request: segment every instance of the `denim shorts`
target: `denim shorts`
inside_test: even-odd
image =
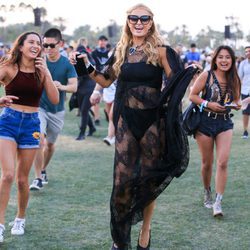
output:
[[[202,112],[200,125],[199,126],[198,131],[207,136],[215,138],[216,136],[222,132],[232,129],[234,125],[230,117],[224,117],[224,115],[216,115],[218,116],[213,115],[209,116],[208,114],[210,113],[206,112]]]
[[[17,144],[17,148],[25,149],[28,148],[39,148],[40,136],[40,121],[38,116],[38,112],[31,113],[27,113],[19,111],[9,108],[4,108],[0,115],[0,139],[3,139],[15,141]]]

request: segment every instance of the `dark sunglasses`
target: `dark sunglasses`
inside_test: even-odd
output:
[[[44,42],[43,47],[46,48],[50,47],[51,49],[55,48],[57,44],[59,44],[60,41],[58,41],[58,42],[54,44],[55,43],[48,43],[50,44],[45,43]]]
[[[128,15],[128,20],[130,24],[137,24],[137,23],[139,19],[141,23],[145,25],[148,24],[151,19],[152,19],[151,16],[147,15],[140,16],[140,17],[136,15]]]

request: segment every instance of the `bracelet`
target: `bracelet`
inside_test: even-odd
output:
[[[208,101],[207,100],[203,100],[201,104],[200,105],[200,112],[202,112],[204,108],[206,108],[208,105]]]
[[[203,101],[204,103],[204,108],[207,108],[208,106],[208,101],[207,100]]]
[[[95,89],[93,92],[93,94],[98,94],[100,97],[101,95],[100,91]]]

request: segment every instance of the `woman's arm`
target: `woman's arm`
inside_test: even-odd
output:
[[[203,105],[204,107],[209,109],[215,112],[225,112],[226,110],[226,108],[218,103],[216,102],[208,102],[200,97],[200,93],[205,89],[206,81],[208,76],[208,72],[203,72],[196,80],[191,90],[189,97],[190,101],[198,105]]]
[[[82,54],[77,57],[83,59],[90,77],[104,88],[110,86],[114,80],[115,79],[106,79],[103,74],[95,70],[95,67],[89,62],[87,54]],[[70,61],[73,65],[77,63],[76,58],[76,53],[72,53],[70,57]]]
[[[159,47],[158,50],[159,50],[160,60],[160,64],[163,68],[168,79],[170,77],[172,72],[171,68],[167,59],[166,52],[167,54],[166,49],[166,47]]]

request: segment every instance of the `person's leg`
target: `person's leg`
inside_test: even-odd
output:
[[[113,122],[113,103],[112,103],[110,108],[109,115],[109,119],[108,132],[108,136],[109,138],[113,138],[115,135],[115,128]]]
[[[203,134],[199,132],[197,132],[196,136],[196,140],[198,145],[201,156],[201,173],[204,189],[204,199],[203,203],[204,207],[211,209],[213,205],[213,200],[212,196],[211,185],[212,172],[214,155],[213,151],[214,149],[214,139]]]
[[[11,186],[13,182],[15,174],[15,168],[16,150],[17,146],[15,142],[13,141],[0,139],[0,152],[6,152],[0,154],[1,179],[0,180],[0,224],[4,224],[5,220],[4,218],[10,195]]]
[[[65,111],[61,111],[59,112],[55,113],[57,114],[48,113],[48,116],[46,136],[45,141],[46,139],[44,150],[44,160],[43,164],[42,171],[45,171],[55,151],[55,144],[58,137],[63,128],[64,122]]]
[[[101,105],[97,104],[93,106],[92,105],[92,109],[94,113],[95,126],[96,124],[97,126],[100,125],[100,106]]]
[[[37,149],[18,149],[17,160],[17,167],[16,178],[18,193],[18,205],[17,218],[25,218],[25,212],[27,207],[29,195],[29,185],[28,183],[29,173],[36,154]]]
[[[116,247],[118,246],[121,249],[128,249],[130,242],[130,236],[132,223],[131,218],[132,214],[131,209],[132,204],[131,203],[134,199],[134,194],[133,190],[134,186],[134,176],[136,164],[138,157],[138,143],[130,131],[125,121],[120,117],[118,124],[118,128],[116,135],[118,139],[115,146],[116,148],[115,152],[114,165],[113,189],[112,191],[110,203],[111,217],[111,235]]]
[[[232,140],[232,133],[233,133],[232,129],[231,129],[217,135],[216,140],[216,160],[217,164],[215,181],[216,193],[219,194],[223,195],[224,193],[227,180],[227,177],[228,161],[230,153]]]
[[[43,154],[44,152],[44,159],[43,164],[42,171],[45,171],[55,151],[55,144],[53,143],[51,143],[46,140],[44,151]]]
[[[213,163],[214,157],[213,153],[214,147],[214,139],[199,132],[197,132],[196,136],[196,140],[198,145],[201,156],[201,172],[203,184],[205,189],[209,189],[211,184],[212,172]]]
[[[40,148],[37,150],[36,155],[34,161],[35,173],[35,177],[37,178],[41,178],[41,173],[44,163],[44,154],[45,142],[46,142],[44,134],[40,134]]]
[[[89,110],[91,106],[91,104],[89,100],[90,96],[91,95],[85,94],[86,95],[82,96],[82,99],[80,108],[81,116],[80,133],[78,137],[77,136],[77,140],[81,140],[85,138],[85,133],[87,125],[89,121]],[[93,134],[88,134],[91,135]]]
[[[248,131],[249,119],[249,115],[245,114],[243,114],[243,131]]]
[[[40,127],[40,148],[37,149],[36,155],[34,160],[35,178],[30,186],[30,189],[33,190],[40,190],[40,189],[42,186],[42,181],[41,183],[42,178],[41,173],[43,167],[44,157],[45,137],[46,132],[47,128],[47,123],[48,119],[47,112],[43,109],[39,109],[39,113]]]
[[[227,180],[228,159],[229,159],[230,152],[232,140],[232,129],[231,129],[217,135],[216,138],[216,154],[217,164],[215,181],[216,195],[216,199],[213,205],[213,215],[216,216],[221,216],[223,215],[221,203],[222,199],[224,193]]]
[[[141,231],[139,237],[139,244],[140,246],[145,248],[148,246],[150,238],[150,233],[151,223],[153,215],[153,212],[155,207],[156,201],[154,201],[148,205],[143,211],[143,223],[141,229]]]

